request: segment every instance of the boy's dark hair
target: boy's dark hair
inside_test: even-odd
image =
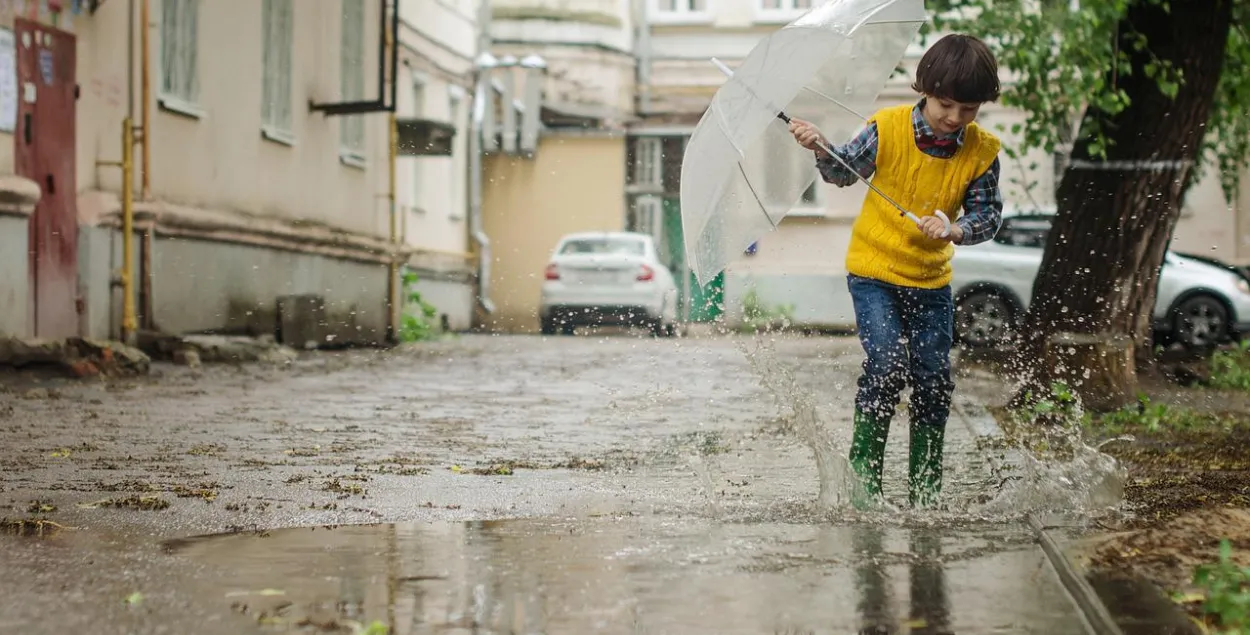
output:
[[[1000,93],[997,63],[994,56],[983,41],[973,36],[962,34],[951,34],[942,38],[926,51],[919,63],[912,88],[918,92],[963,103],[980,103],[996,101]]]

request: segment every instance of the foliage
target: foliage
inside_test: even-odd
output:
[[[1137,403],[1115,411],[1088,418],[1087,425],[1094,426],[1106,433],[1113,434],[1129,431],[1142,431],[1148,433],[1164,431],[1197,430],[1226,426],[1230,423],[1226,417],[1213,414],[1203,414],[1189,409],[1173,407],[1162,403],[1153,403],[1147,395],[1139,394]]]
[[[1202,613],[1215,619],[1217,632],[1229,635],[1250,634],[1250,567],[1240,567],[1232,560],[1232,547],[1229,540],[1225,539],[1220,542],[1219,559],[1217,563],[1204,565],[1197,568],[1193,578],[1194,584],[1205,593],[1205,599],[1202,604]]]
[[[416,288],[418,277],[416,273],[410,270],[405,270],[401,275],[402,286],[404,295],[402,318],[399,336],[400,341],[405,342],[421,341],[434,338],[439,333],[435,320],[437,309],[432,305],[425,301],[420,292]]]
[[[765,305],[753,287],[744,296],[742,302],[744,323],[742,329],[749,332],[762,328],[768,330],[778,327],[788,326],[793,320],[794,304],[772,307]]]
[[[1250,392],[1250,342],[1242,341],[1233,349],[1216,351],[1211,357],[1211,375],[1209,383],[1211,387],[1216,388]]]
[[[932,30],[965,32],[983,38],[993,49],[1001,67],[1014,77],[1004,85],[1001,102],[1028,113],[1025,123],[1013,125],[1012,132],[1021,136],[1021,148],[1003,148],[1008,158],[1017,158],[1022,151],[1036,148],[1051,153],[1066,150],[1074,140],[1076,121],[1083,121],[1079,133],[1089,140],[1089,155],[1095,159],[1106,159],[1110,145],[1109,132],[1097,118],[1081,118],[1087,108],[1113,116],[1133,106],[1128,94],[1116,81],[1121,77],[1140,72],[1155,80],[1163,94],[1174,97],[1185,78],[1169,63],[1151,54],[1150,43],[1125,20],[1131,7],[1146,2],[1172,12],[1171,0],[938,0],[929,3],[934,15]],[[1250,0],[1231,0],[1236,2],[1226,58],[1206,141],[1202,160],[1215,163],[1221,171],[1226,196],[1232,200],[1239,183],[1238,176],[1250,157],[1250,119],[1244,115],[1250,104],[1250,73],[1241,72],[1250,62],[1250,41],[1245,24],[1250,24]],[[1139,52],[1146,61],[1135,68],[1133,57]]]

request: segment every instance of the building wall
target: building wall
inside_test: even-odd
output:
[[[399,157],[396,167],[396,191],[403,241],[414,253],[407,263],[418,275],[416,289],[437,311],[436,318],[454,330],[465,330],[472,326],[476,282],[468,237],[468,147],[474,61],[478,45],[478,7],[473,0],[402,0],[401,69],[398,97],[398,116],[443,122],[456,127],[451,156]]]
[[[151,127],[152,196],[189,205],[282,219],[321,223],[355,233],[385,237],[388,231],[387,212],[377,195],[385,191],[386,163],[385,129],[382,114],[367,115],[365,165],[350,165],[340,157],[340,117],[327,117],[306,108],[309,101],[340,101],[339,72],[340,2],[294,3],[291,140],[279,141],[262,137],[263,35],[261,31],[262,3],[246,0],[217,0],[199,3],[199,97],[190,109],[165,107],[161,102],[160,75],[162,67],[160,22],[163,2],[153,0],[150,33],[152,44],[153,119]],[[88,75],[79,109],[79,188],[118,189],[116,169],[95,169],[95,160],[118,158],[120,122],[126,111],[126,2],[105,3],[92,19],[78,21],[80,72]],[[377,2],[364,2],[365,97],[376,95]]]
[[[403,214],[403,234],[406,244],[424,250],[463,252],[467,249],[467,178],[468,122],[472,104],[473,59],[476,53],[478,24],[474,8],[469,0],[445,3],[432,0],[404,0],[401,35],[404,45],[398,103],[400,117],[414,117],[448,123],[456,127],[452,156],[402,157],[397,162],[397,198]]]
[[[549,68],[545,90],[545,102],[555,109],[571,109],[602,119],[607,127],[621,125],[634,110],[635,63],[633,43],[634,18],[631,0],[572,0],[555,4],[534,0],[497,0],[491,4],[493,19],[490,29],[494,43],[492,51],[496,56],[512,55],[519,58],[532,54],[543,56]]]
[[[1241,265],[1250,264],[1250,168],[1245,171],[1240,189],[1230,201],[1223,192],[1216,167],[1210,164],[1205,169],[1204,177],[1192,186],[1187,194],[1182,210],[1182,214],[1175,230],[1172,245],[1174,250],[1217,258],[1232,263]]]
[[[150,198],[135,203],[142,225],[155,227],[151,282],[154,325],[172,332],[225,329],[270,332],[278,294],[311,293],[325,295],[333,314],[353,317],[341,323],[371,341],[385,328],[386,253],[388,236],[386,114],[363,114],[364,144],[355,157],[341,151],[343,119],[309,111],[308,102],[340,102],[340,43],[343,0],[293,4],[289,127],[279,130],[263,125],[264,62],[263,3],[252,0],[199,1],[197,33],[197,93],[192,100],[169,101],[161,86],[165,64],[161,24],[165,0],[151,0],[151,21],[142,26],[135,10],[134,83],[128,84],[128,2],[105,2],[94,15],[62,13],[59,24],[77,35],[77,80],[82,90],[77,105],[77,181],[80,240],[79,268],[87,314],[80,319],[84,335],[116,336],[121,294],[109,286],[110,273],[120,267],[120,239],[115,229],[120,213],[120,169],[96,164],[120,159],[122,121],[133,98],[136,124],[141,114],[139,29],[148,28],[151,40]],[[379,1],[362,1],[363,100],[376,97]],[[0,134],[0,172],[13,170],[12,134]],[[136,148],[136,197],[141,196],[142,153]],[[12,24],[10,9],[24,3],[0,6],[0,27]],[[270,321],[238,318],[241,311]]]
[[[9,335],[26,336],[33,328],[29,321],[30,301],[30,288],[28,282],[28,218],[25,214],[11,215],[0,213],[0,271],[4,272],[0,277],[0,336]]]
[[[496,304],[496,312],[486,320],[485,327],[491,330],[511,332],[538,332],[538,309],[543,271],[559,238],[568,233],[580,231],[616,231],[624,229],[625,209],[622,195],[625,185],[624,136],[565,134],[555,131],[541,137],[535,159],[526,159],[496,155],[488,157],[484,167],[483,217],[485,230],[492,240],[491,299]]]

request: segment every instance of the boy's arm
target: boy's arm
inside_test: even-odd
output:
[[[992,239],[1000,229],[1003,204],[999,181],[1001,167],[999,159],[995,158],[988,170],[970,184],[964,198],[964,214],[955,222],[963,231],[963,237],[958,244],[965,246],[975,245]]]
[[[844,146],[831,146],[845,162],[856,171],[853,173],[821,149],[816,151],[816,165],[822,177],[826,182],[842,187],[853,185],[859,180],[855,173],[866,180],[875,173],[875,165],[878,143],[878,131],[875,123],[869,123],[858,135]]]

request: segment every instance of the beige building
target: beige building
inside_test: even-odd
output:
[[[209,331],[280,335],[279,306],[287,317],[310,316],[311,330],[285,334],[296,343],[380,342],[388,336],[391,265],[409,259],[424,275],[440,311],[466,325],[472,284],[465,262],[464,134],[438,155],[399,159],[392,191],[388,109],[397,96],[408,139],[446,138],[467,120],[466,93],[477,29],[471,7],[430,0],[402,0],[403,21],[383,14],[383,0],[108,0],[104,2],[63,2],[54,14],[46,2],[16,0],[0,4],[0,52],[8,53],[0,83],[0,171],[6,195],[0,205],[0,236],[7,274],[0,284],[0,332],[20,335],[117,337],[123,320],[121,217],[123,120],[134,120],[135,300],[138,329],[176,333]],[[400,26],[403,71],[392,88],[390,66],[392,30]],[[305,302],[278,302],[288,296],[312,296]],[[29,236],[34,257],[24,261]],[[395,222],[388,193],[395,192]]]
[[[482,1],[478,0],[401,0],[398,112],[402,140],[406,141],[409,129],[421,140],[432,130],[440,142],[429,148],[400,147],[400,155],[419,150],[432,154],[399,157],[396,166],[396,197],[400,223],[399,232],[411,252],[406,264],[418,275],[417,287],[426,301],[431,303],[454,331],[472,328],[478,272],[470,236],[469,181],[469,127],[476,70],[474,62],[480,45]]]
[[[633,19],[629,0],[580,0],[556,6],[534,0],[500,0],[492,3],[492,19],[489,29],[494,66],[489,71],[494,99],[486,122],[482,209],[484,228],[490,242],[490,271],[486,287],[493,312],[481,314],[480,324],[491,331],[537,332],[542,272],[559,238],[567,232],[594,230],[617,231],[625,227],[625,127],[634,115]]]

